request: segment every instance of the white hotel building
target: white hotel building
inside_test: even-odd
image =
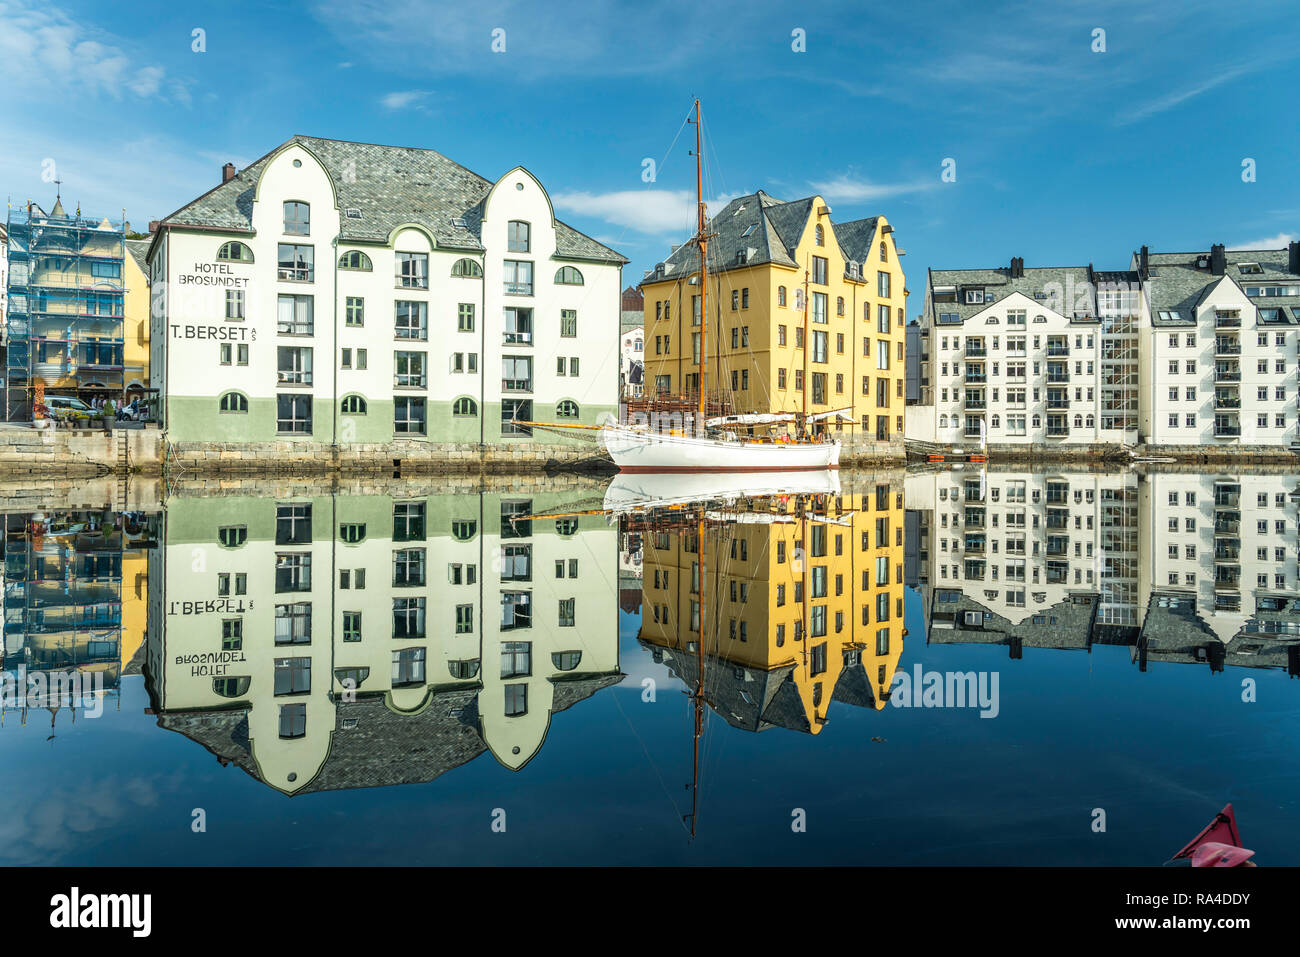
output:
[[[950,445],[1032,446],[1043,450],[1099,445],[1217,448],[1289,446],[1297,441],[1297,358],[1300,348],[1300,242],[1283,250],[1227,251],[1219,244],[1206,252],[1153,254],[1145,247],[1133,255],[1129,271],[1102,272],[1091,267],[1025,268],[1020,258],[1000,269],[930,270],[919,331],[920,354],[909,358],[918,370],[919,400],[908,408],[908,438]]]
[[[622,256],[556,219],[546,189],[520,166],[493,183],[433,151],[296,136],[240,172],[227,164],[221,184],[158,223],[148,256],[151,282],[151,383],[162,395],[160,417],[171,441],[362,443],[409,441],[499,444],[536,441],[518,419],[594,424],[602,413],[617,414]]]

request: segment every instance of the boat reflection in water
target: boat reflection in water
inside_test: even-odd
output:
[[[159,725],[185,735],[256,778],[287,794],[428,781],[489,751],[505,767],[518,770],[540,751],[553,715],[621,680],[617,636],[617,532],[597,516],[539,520],[521,518],[557,505],[556,494],[459,494],[175,498],[168,505],[160,551],[149,567],[149,639],[146,678]]]
[[[928,642],[1002,644],[1016,660],[1027,646],[1090,651],[1094,645],[1128,645],[1135,665],[1144,671],[1153,663],[1199,663],[1216,672],[1227,666],[1281,669],[1300,676],[1300,578],[1297,567],[1300,524],[1295,473],[1203,474],[1164,471],[1105,474],[1078,471],[1022,472],[995,470],[982,475],[965,471],[910,474],[907,479],[910,578],[919,586],[926,611]]]
[[[903,649],[903,500],[900,486],[856,475],[854,491],[844,493],[837,472],[805,472],[722,476],[619,475],[605,501],[623,512],[625,532],[640,539],[642,587],[640,643],[730,724],[753,732],[780,727],[816,735],[826,723],[831,700],[867,708],[882,709]]]

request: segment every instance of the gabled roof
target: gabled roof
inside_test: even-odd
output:
[[[126,249],[131,258],[135,260],[140,269],[148,276],[147,259],[147,254],[151,243],[151,239],[145,239],[141,240],[125,240]]]
[[[1085,290],[1089,281],[1089,266],[1073,266],[1069,267],[1025,267],[1022,276],[1012,277],[1010,268],[929,270],[929,289],[926,295],[933,313],[928,317],[933,325],[939,313],[956,313],[965,321],[1015,293],[1019,293],[1053,311],[1068,317],[1074,312],[1074,303],[1070,301],[1074,290]],[[931,294],[934,287],[955,286],[957,291],[957,302],[935,303]],[[967,305],[964,290],[969,287],[984,288],[985,302]]]
[[[1210,259],[1210,251],[1148,254],[1149,276],[1144,285],[1154,326],[1189,326],[1196,322],[1196,309],[1219,283],[1226,279],[1241,288],[1244,296],[1246,287],[1273,285],[1300,285],[1300,277],[1288,270],[1288,250],[1229,250],[1225,252],[1226,268],[1221,276],[1197,266],[1198,261]],[[1258,308],[1281,308],[1281,325],[1300,325],[1300,297],[1259,297],[1249,297]],[[1243,274],[1240,268],[1241,263],[1259,264],[1261,272],[1257,274]],[[1161,313],[1180,313],[1180,320],[1162,317]]]
[[[412,222],[427,229],[440,247],[481,251],[482,204],[494,183],[433,150],[368,144],[297,135],[161,221],[167,226],[251,232],[252,205],[258,179],[272,156],[291,144],[300,144],[318,158],[333,181],[340,208],[340,241],[350,243],[386,243],[393,229]],[[557,257],[616,264],[629,262],[620,254],[557,219],[556,224]],[[465,220],[466,226],[453,225],[456,219]]]

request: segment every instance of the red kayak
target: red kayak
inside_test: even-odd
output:
[[[1255,852],[1244,847],[1238,829],[1232,806],[1229,802],[1197,836],[1176,854],[1170,863],[1188,861],[1195,867],[1214,867],[1257,866],[1251,859]]]

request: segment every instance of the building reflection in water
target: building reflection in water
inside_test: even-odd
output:
[[[675,507],[651,510],[624,520],[629,539],[641,542],[641,644],[690,688],[700,687],[704,702],[733,726],[755,732],[777,727],[815,734],[823,728],[832,701],[873,709],[884,707],[906,636],[903,612],[904,505],[900,471],[895,482],[858,477],[854,492],[822,492],[770,495],[731,491],[724,505],[721,493]],[[719,487],[736,486],[735,477],[726,477]]]
[[[1025,646],[1088,650],[1095,644],[1126,645],[1142,671],[1154,662],[1201,663],[1216,671],[1231,666],[1282,669],[1300,675],[1300,581],[1297,577],[1298,520],[1295,473],[1227,474],[1155,471],[1108,474],[1078,471],[1019,472],[991,470],[984,474],[959,470],[908,475],[909,566],[922,593],[930,643],[1003,643],[1017,659]]]
[[[487,751],[506,768],[520,769],[541,749],[552,716],[620,680],[617,632],[617,532],[600,515],[551,519],[524,518],[559,505],[557,496],[472,493],[418,497],[344,496],[179,498],[168,503],[161,552],[149,568],[148,686],[160,725],[183,734],[285,794],[429,781]]]
[[[61,710],[68,710],[75,721],[77,709],[94,705],[92,698],[112,697],[120,706],[120,680],[123,674],[139,673],[145,630],[145,592],[149,550],[154,544],[158,514],[84,510],[4,512],[3,565],[4,622],[0,666],[4,694],[0,694],[0,721],[14,709],[25,724],[32,708],[48,710],[53,727]]]

